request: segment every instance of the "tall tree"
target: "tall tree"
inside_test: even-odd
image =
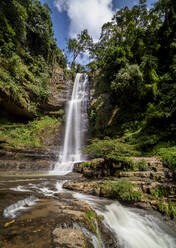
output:
[[[73,53],[72,67],[73,66],[74,66],[76,58],[80,55],[85,52],[90,48],[93,41],[91,37],[88,33],[87,29],[85,29],[79,34],[78,34],[76,38],[70,39],[69,39],[67,43],[68,51],[72,53]]]

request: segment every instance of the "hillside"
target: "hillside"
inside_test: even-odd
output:
[[[44,165],[48,168],[49,164],[48,160],[56,159],[53,150],[60,145],[62,133],[62,123],[64,112],[64,107],[70,92],[68,82],[68,78],[72,78],[66,68],[66,58],[62,51],[57,47],[53,34],[52,22],[50,16],[50,10],[46,4],[42,5],[38,0],[15,0],[7,1],[3,0],[0,4],[0,155],[1,159],[0,163],[1,169],[8,169],[11,165],[15,169],[22,163],[21,158],[29,160],[29,169],[34,164],[34,160],[37,154],[39,160],[45,159],[48,162],[43,161]],[[50,153],[46,159],[42,157],[45,152]],[[14,158],[17,163],[12,163]],[[42,161],[39,161],[39,168]],[[33,157],[30,153],[35,155]]]
[[[173,0],[166,1],[160,0],[149,11],[144,1],[130,9],[126,7],[118,11],[114,16],[111,22],[105,23],[102,28],[102,32],[99,41],[92,46],[90,53],[92,61],[89,65],[92,84],[92,89],[93,99],[89,108],[90,123],[93,137],[97,137],[101,140],[108,136],[112,139],[112,143],[117,141],[126,142],[135,148],[137,152],[143,155],[161,155],[165,164],[174,170],[176,169],[176,149],[175,142],[176,138],[175,134],[176,126],[175,122],[176,116],[176,90],[175,86],[176,74],[176,62],[175,58],[176,50],[176,34],[174,30],[176,29],[176,6]],[[104,139],[104,143],[107,145],[108,141]],[[95,140],[95,146],[99,144]],[[114,145],[109,144],[110,148]],[[92,149],[94,144],[92,140]]]

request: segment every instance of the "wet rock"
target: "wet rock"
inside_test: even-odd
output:
[[[58,248],[62,247],[71,248],[87,248],[87,245],[86,238],[83,232],[79,230],[75,230],[70,228],[67,229],[57,228],[53,231],[54,238],[54,242]]]
[[[10,175],[11,174],[13,174],[16,170],[16,173],[19,173],[27,171],[40,171],[38,170],[44,171],[48,171],[53,163],[57,160],[57,157],[55,151],[50,149],[46,149],[33,147],[27,149],[26,146],[25,148],[17,149],[9,148],[5,148],[1,150],[0,159],[0,171],[3,172],[8,171]]]
[[[101,196],[101,186],[103,186],[103,182],[99,181],[87,181],[87,180],[82,182],[78,181],[73,181],[64,183],[63,187],[70,190],[78,191],[83,192],[89,194],[95,195],[97,196]]]
[[[102,239],[106,248],[116,248],[118,247],[111,232],[104,225],[90,206],[84,202],[76,200],[70,197],[66,200],[61,197],[59,199],[45,198],[40,198],[36,205],[30,207],[17,218],[16,218],[11,222],[5,218],[0,221],[0,239],[3,248],[32,248],[30,247],[39,248],[52,248],[56,247],[61,248],[93,248],[93,241],[92,237],[97,238],[97,228],[96,223],[98,225]],[[28,196],[29,192],[23,192],[19,194],[19,198]],[[10,194],[16,195],[16,192],[12,191]],[[7,220],[11,224],[6,224]],[[6,225],[6,228],[3,227]]]

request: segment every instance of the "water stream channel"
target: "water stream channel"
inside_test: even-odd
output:
[[[172,221],[166,224],[162,216],[153,212],[146,211],[139,209],[124,207],[119,202],[75,192],[67,190],[62,188],[63,183],[76,175],[71,175],[59,177],[58,176],[26,177],[24,178],[8,177],[1,178],[0,189],[0,210],[1,214],[0,233],[0,239],[3,245],[2,248],[11,247],[53,247],[48,245],[49,239],[46,242],[45,238],[47,237],[45,232],[48,232],[51,219],[56,220],[57,211],[53,211],[55,207],[59,208],[59,202],[63,204],[62,201],[81,201],[86,202],[100,215],[104,216],[104,224],[113,234],[118,245],[117,247],[126,248],[176,248],[176,234],[175,225]],[[95,248],[106,247],[94,236],[88,237]],[[27,241],[30,245],[23,246],[23,242]],[[16,221],[7,227],[4,226],[14,221]],[[53,221],[52,226],[57,225],[57,223]],[[40,244],[45,241],[46,246]],[[46,218],[48,215],[48,221]]]

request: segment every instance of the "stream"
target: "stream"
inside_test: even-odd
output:
[[[113,234],[117,243],[122,248],[176,248],[176,228],[175,223],[171,221],[167,223],[163,220],[162,216],[158,214],[138,209],[123,207],[119,202],[80,193],[67,190],[61,187],[66,182],[77,175],[69,176],[60,176],[11,177],[1,177],[0,186],[0,210],[1,214],[0,235],[0,239],[3,245],[2,248],[11,247],[23,247],[21,243],[24,237],[18,237],[21,233],[19,228],[22,219],[28,221],[29,217],[35,220],[32,227],[37,233],[36,227],[39,227],[41,224],[38,219],[39,212],[35,212],[38,208],[43,211],[43,215],[46,217],[51,211],[49,205],[54,203],[54,201],[61,201],[62,198],[68,201],[73,200],[86,202],[95,210],[98,215],[104,216],[104,224]],[[105,247],[102,242],[98,242],[94,236],[91,240],[94,248]],[[35,245],[39,238],[38,236],[33,238],[34,245],[28,247],[43,247],[45,246]],[[6,223],[11,223],[8,227]],[[13,239],[13,245],[10,243]],[[42,205],[44,201],[46,204]],[[49,245],[45,247],[50,247]]]

